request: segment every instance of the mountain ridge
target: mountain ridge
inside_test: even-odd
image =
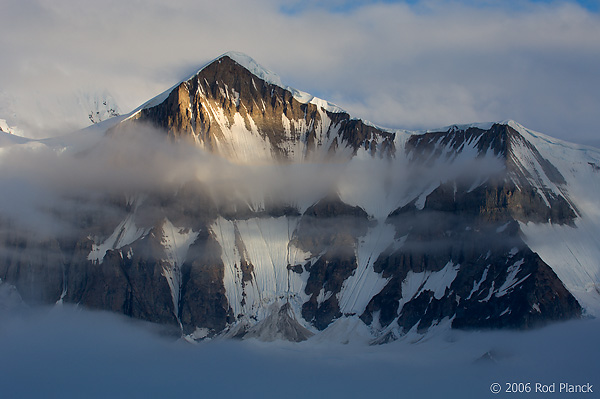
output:
[[[531,131],[514,122],[456,125],[437,131],[389,131],[354,118],[342,110],[281,84],[274,74],[237,53],[227,53],[208,64],[191,77],[126,115],[94,127],[91,135],[108,132],[98,139],[108,144],[139,130],[132,148],[108,147],[110,160],[138,159],[129,153],[150,140],[146,126],[168,145],[183,145],[192,157],[182,159],[182,166],[196,157],[216,156],[200,166],[208,169],[211,180],[184,180],[165,191],[151,185],[144,190],[101,199],[99,215],[82,212],[84,222],[70,241],[60,237],[40,242],[3,232],[0,241],[7,252],[0,261],[0,279],[16,286],[23,298],[32,302],[71,302],[173,326],[189,341],[221,336],[300,340],[319,335],[343,322],[369,332],[371,343],[381,343],[444,326],[467,329],[498,328],[528,328],[597,312],[600,307],[600,271],[594,260],[600,253],[600,222],[593,200],[600,193],[599,150],[564,143]],[[106,147],[95,145],[85,147],[85,154],[94,154]],[[61,150],[55,156],[69,156]]]

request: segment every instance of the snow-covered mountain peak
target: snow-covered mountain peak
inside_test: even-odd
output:
[[[221,55],[206,65],[209,65],[215,62],[219,63],[226,58],[228,58],[232,60],[249,71],[254,75],[268,83],[276,85],[281,87],[286,88],[282,83],[281,78],[275,73],[261,65],[249,56],[243,53],[234,51],[230,51]]]
[[[5,119],[0,119],[0,132],[4,132],[12,135],[19,136],[23,136],[22,132],[21,131],[17,126],[13,126],[8,123]]]
[[[97,201],[78,208],[73,243],[57,238],[52,246],[31,241],[26,246],[12,235],[0,236],[0,243],[12,257],[0,265],[0,275],[19,290],[25,300],[39,298],[28,276],[40,275],[48,302],[60,300],[97,308],[120,311],[134,317],[175,326],[190,340],[218,336],[303,340],[322,334],[339,337],[344,325],[364,331],[375,344],[449,325],[455,328],[524,328],[600,312],[599,226],[600,158],[596,149],[584,149],[534,132],[513,121],[459,125],[423,132],[390,131],[351,116],[328,103],[283,85],[279,77],[244,54],[231,52],[216,58],[196,73],[128,115],[95,124],[77,145],[72,136],[33,142],[68,160],[69,172],[98,158],[103,162],[81,181],[98,180],[100,199],[77,194],[78,202]],[[51,279],[45,274],[47,259],[70,259],[68,266],[60,263]],[[133,127],[133,143],[119,140],[120,127]],[[119,165],[110,179],[104,178],[105,158]],[[17,146],[12,135],[0,132],[7,153]],[[53,252],[36,263],[23,255],[27,253]],[[139,172],[137,159],[150,159],[148,167]],[[103,139],[113,145],[90,145],[94,139]],[[146,132],[157,133],[156,140],[146,140]],[[135,164],[125,181],[119,176]],[[143,122],[157,129],[139,128]]]
[[[343,113],[347,111],[332,103],[314,96],[308,93],[286,85],[283,83],[279,75],[261,65],[251,57],[243,53],[234,51],[230,51],[218,57],[207,65],[217,62],[219,63],[227,57],[246,69],[252,74],[266,82],[280,87],[292,93],[295,99],[302,103],[310,103],[318,106],[330,112],[339,113]]]
[[[199,146],[237,163],[252,163],[256,162],[322,160],[343,154],[356,154],[360,147],[374,155],[393,154],[395,134],[353,118],[338,107],[328,102],[291,88],[283,86],[277,76],[251,58],[240,53],[227,53],[211,62],[190,78],[146,103],[126,119],[130,123],[136,121],[145,122],[165,131],[173,137],[190,139]]]
[[[224,67],[231,62],[235,63],[246,70],[252,75],[268,84],[279,87],[291,93],[294,99],[303,104],[313,104],[329,112],[336,113],[345,113],[346,111],[332,103],[314,96],[308,93],[286,85],[282,83],[280,76],[257,62],[251,57],[241,52],[231,51],[223,54],[207,63],[195,73],[147,102],[132,112],[132,116],[136,114],[142,109],[146,109],[151,108],[165,101],[170,93],[179,86],[196,78],[200,75],[208,68],[212,66]]]

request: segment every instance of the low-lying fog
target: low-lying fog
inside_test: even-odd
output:
[[[160,328],[111,314],[87,311],[70,306],[36,309],[26,308],[8,309],[0,307],[0,396],[7,398],[138,398],[161,397],[226,398],[246,397],[277,398],[379,398],[462,398],[527,397],[535,393],[536,383],[555,385],[556,393],[549,397],[565,397],[559,391],[561,382],[583,385],[588,383],[600,392],[598,353],[599,321],[588,319],[552,325],[542,329],[525,332],[479,332],[439,331],[416,343],[405,340],[379,346],[369,346],[362,343],[342,344],[311,340],[302,343],[216,340],[193,345],[161,332]],[[506,394],[507,383],[531,383],[532,393]],[[489,390],[493,383],[501,383],[502,393],[495,395]],[[593,397],[593,393],[573,393],[567,397]],[[547,397],[539,392],[536,397]]]

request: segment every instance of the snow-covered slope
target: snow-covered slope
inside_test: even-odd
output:
[[[30,93],[26,96],[14,97],[8,96],[0,106],[0,126],[0,130],[8,131],[15,134],[28,137],[44,137],[62,135],[84,128],[89,125],[101,122],[120,115],[122,112],[117,101],[111,93],[106,90],[89,87],[71,90],[66,87],[59,87],[55,92],[52,101],[41,102],[35,93]],[[10,124],[10,131],[5,128]]]
[[[227,53],[208,64],[191,77],[126,115],[104,121],[77,135],[29,143],[4,133],[5,151],[34,145],[47,147],[57,157],[73,157],[65,171],[84,164],[86,159],[106,161],[112,172],[121,165],[132,180],[115,188],[95,167],[89,175],[98,181],[71,184],[94,188],[94,197],[82,190],[58,190],[61,200],[78,201],[72,217],[76,232],[39,241],[24,241],[10,231],[1,231],[0,241],[10,255],[0,266],[0,277],[17,287],[25,299],[33,295],[32,281],[49,281],[46,297],[114,311],[175,326],[189,341],[217,336],[299,340],[361,337],[377,344],[442,328],[524,328],[600,312],[600,252],[600,151],[555,140],[527,129],[513,121],[456,126],[422,132],[390,131],[352,117],[333,105],[283,85],[277,76],[240,53]],[[137,129],[141,132],[134,144],[121,149],[105,145]],[[44,253],[51,247],[56,270],[46,268],[48,257],[31,258],[28,253]],[[147,134],[147,123],[160,133],[160,144]]]
[[[596,316],[600,315],[600,240],[600,209],[598,201],[600,194],[600,151],[594,148],[572,144],[530,130],[511,120],[508,124],[524,136],[565,178],[565,183],[559,187],[547,180],[541,182],[540,186],[550,187],[553,192],[563,192],[574,205],[578,216],[572,225],[560,225],[549,223],[522,223],[521,227],[528,245],[548,263],[567,287],[590,314]],[[524,159],[522,163],[528,162],[539,175],[540,166],[530,159]]]

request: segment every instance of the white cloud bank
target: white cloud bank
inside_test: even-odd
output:
[[[403,341],[372,347],[352,343],[347,345],[307,341],[303,343],[262,343],[254,341],[212,341],[193,346],[184,342],[162,338],[143,327],[148,325],[105,313],[84,311],[69,307],[55,307],[49,313],[47,309],[22,312],[19,316],[0,312],[0,342],[4,342],[0,359],[0,396],[10,398],[145,398],[149,397],[298,398],[491,398],[490,385],[498,381],[504,390],[507,382],[556,383],[556,397],[567,397],[558,393],[559,383],[592,384],[596,393],[600,387],[596,348],[600,324],[595,320],[574,321],[527,332],[488,332],[484,333],[446,332],[415,344]],[[593,396],[589,394],[572,394],[575,398]],[[535,397],[547,397],[542,394],[530,393]],[[515,396],[504,392],[499,397]]]
[[[331,11],[313,2],[295,9],[296,2],[271,0],[221,2],[178,0],[166,3],[158,1],[119,2],[8,0],[1,2],[0,47],[0,116],[32,135],[47,135],[82,126],[88,121],[84,111],[73,117],[70,110],[76,109],[84,93],[108,89],[125,113],[185,77],[209,60],[229,50],[243,51],[282,76],[285,83],[335,102],[353,114],[385,126],[405,128],[442,126],[447,124],[514,119],[531,128],[570,141],[600,144],[598,136],[600,97],[600,15],[568,2],[537,3],[519,2],[520,7],[479,7],[474,2],[422,1],[410,6],[405,3],[371,2],[347,9],[342,2]]]

